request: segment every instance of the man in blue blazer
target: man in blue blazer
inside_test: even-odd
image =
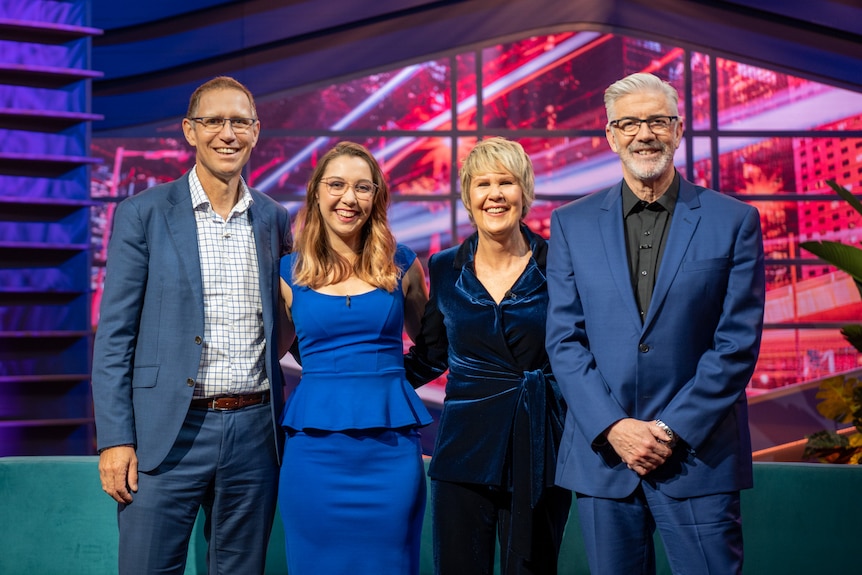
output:
[[[95,340],[92,378],[102,487],[118,504],[120,574],[183,573],[193,524],[201,507],[205,510],[209,573],[262,573],[276,503],[281,440],[278,418],[284,402],[277,336],[282,322],[279,301],[279,258],[292,247],[288,212],[275,201],[247,187],[241,174],[261,131],[253,98],[247,88],[232,78],[218,77],[200,86],[192,95],[183,128],[188,143],[196,149],[196,166],[178,180],[151,188],[120,203],[115,210],[100,320]]]
[[[673,166],[673,157],[683,134],[676,89],[652,75],[638,73],[612,84],[605,93],[607,141],[621,160],[623,180],[615,186],[557,209],[552,216],[548,263],[549,305],[547,343],[552,368],[569,408],[558,461],[557,484],[575,491],[591,571],[595,574],[654,574],[653,531],[658,528],[674,573],[723,575],[742,572],[742,538],[739,490],[752,487],[752,465],[745,390],[754,369],[760,346],[765,290],[763,251],[759,214],[754,207],[683,180]]]

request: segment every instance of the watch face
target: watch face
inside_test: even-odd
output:
[[[665,442],[672,447],[676,442],[676,438],[675,434],[669,426],[660,420],[655,420],[655,424],[666,433],[669,438],[669,440]]]

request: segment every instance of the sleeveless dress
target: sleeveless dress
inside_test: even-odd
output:
[[[392,293],[379,289],[347,297],[322,294],[307,287],[293,285],[292,272],[295,255],[283,256],[280,273],[293,291],[292,314],[302,360],[302,379],[287,401],[281,423],[287,434],[280,478],[279,505],[285,531],[288,572],[292,575],[416,575],[419,570],[420,537],[426,499],[424,470],[418,429],[433,420],[404,375],[402,339],[404,300],[400,281]],[[394,261],[404,273],[417,257],[408,247],[399,244]]]

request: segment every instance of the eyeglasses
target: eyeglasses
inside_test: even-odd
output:
[[[678,120],[679,116],[652,116],[643,119],[632,117],[626,117],[611,121],[609,124],[614,127],[627,136],[632,136],[637,134],[640,130],[641,124],[645,123],[650,131],[654,134],[659,135],[669,133],[674,122]]]
[[[352,188],[357,197],[367,198],[373,195],[379,187],[376,184],[368,180],[360,180],[352,184],[350,184],[344,180],[337,178],[331,178],[327,180],[321,180],[321,183],[325,185],[330,195],[334,197],[339,197],[345,194],[348,188]]]
[[[210,117],[193,117],[188,119],[194,121],[202,125],[205,131],[211,133],[217,133],[222,130],[226,122],[229,122],[234,133],[240,134],[248,132],[258,120],[254,118],[232,118]]]

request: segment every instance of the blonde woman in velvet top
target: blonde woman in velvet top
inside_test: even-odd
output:
[[[549,366],[544,344],[547,292],[544,270],[547,249],[545,241],[522,224],[535,194],[532,164],[520,144],[499,137],[481,141],[466,158],[460,173],[463,201],[477,230],[460,245],[435,254],[430,260],[430,298],[423,317],[422,330],[405,361],[409,380],[418,386],[448,371],[445,400],[430,468],[435,568],[438,575],[492,573],[495,543],[499,536],[501,574],[556,574],[559,549],[571,502],[571,492],[553,486],[556,451],[562,429],[565,409]]]

